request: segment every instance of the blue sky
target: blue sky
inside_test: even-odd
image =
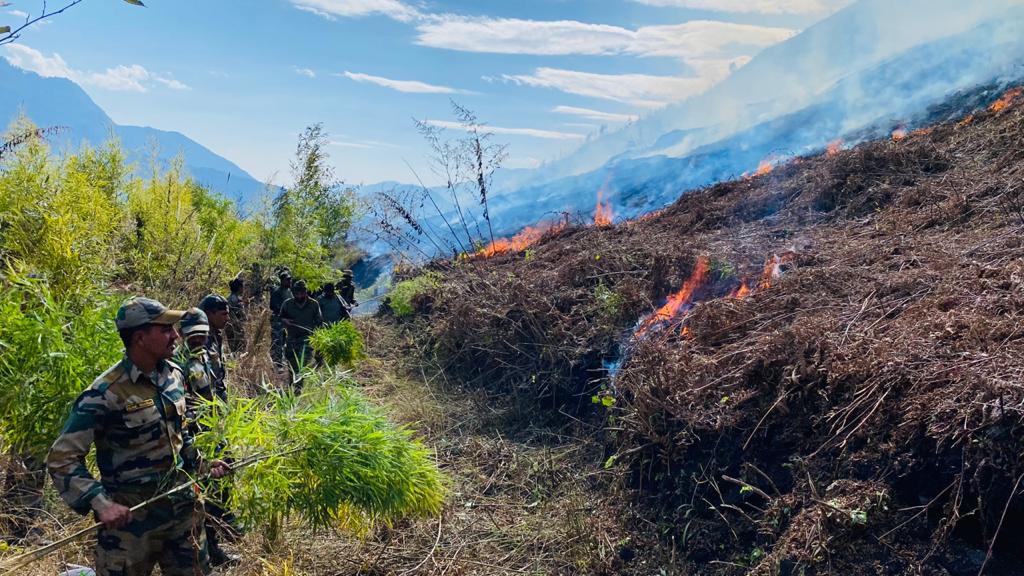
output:
[[[321,121],[331,136],[330,154],[340,176],[351,184],[414,180],[406,160],[430,181],[424,158],[427,150],[413,126],[412,118],[451,122],[451,98],[477,113],[509,146],[508,167],[528,167],[571,151],[590,135],[707,89],[764,48],[788,38],[847,4],[848,0],[328,0],[148,0],[144,9],[115,0],[87,0],[26,33],[17,44],[0,48],[0,54],[16,65],[49,76],[65,76],[79,83],[116,122],[179,131],[240,165],[256,178],[286,185],[297,135],[308,124]],[[42,8],[42,0],[10,0],[0,11],[0,25],[15,24]]]

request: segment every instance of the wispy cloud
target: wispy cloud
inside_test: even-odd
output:
[[[683,59],[720,58],[746,54],[792,37],[796,32],[791,29],[702,20],[673,25],[641,27],[635,30],[616,26],[570,21],[546,21],[441,15],[418,24],[417,44],[430,47],[471,52],[557,56],[562,55],[610,55],[669,56]]]
[[[365,140],[349,138],[345,138],[343,139],[332,140],[327,143],[331,146],[347,148],[362,149],[395,148],[401,148],[401,146],[395,144],[372,140]]]
[[[388,88],[401,92],[410,93],[433,94],[466,94],[470,92],[450,87],[430,84],[424,82],[411,80],[396,80],[360,73],[346,71],[340,75],[360,83],[369,83]]]
[[[585,135],[574,133],[545,130],[529,128],[512,128],[492,126],[487,125],[484,130],[492,133],[499,134],[531,137],[544,139],[565,140],[580,140],[585,139]],[[448,129],[465,130],[465,127],[460,123],[451,121],[427,120],[426,124]]]
[[[331,20],[340,17],[360,17],[379,14],[401,21],[410,21],[423,16],[418,10],[398,0],[291,0],[291,3],[297,8]]]
[[[849,4],[854,0],[632,0],[642,4],[663,7],[674,7],[700,9],[725,12],[775,14],[814,14],[831,12]]]
[[[559,105],[552,109],[552,112],[556,113],[572,115],[600,122],[617,123],[635,121],[639,117],[635,115],[612,113],[577,107]]]
[[[17,44],[9,44],[4,46],[6,53],[4,57],[13,66],[36,73],[45,77],[57,77],[66,78],[81,85],[90,86],[113,91],[124,91],[145,92],[156,83],[175,90],[190,90],[189,86],[169,76],[154,73],[137,64],[127,66],[121,65],[99,72],[77,70],[70,67],[58,53],[48,56],[28,46]]]
[[[706,70],[702,76],[688,77],[656,76],[637,74],[622,74],[610,75],[549,68],[539,68],[529,75],[507,75],[503,77],[508,81],[522,85],[555,89],[567,93],[616,101],[643,108],[658,108],[673,102],[681,101],[705,91],[727,73],[728,66],[717,72]]]
[[[29,13],[19,10],[13,9],[6,12],[10,15],[20,19],[25,19],[29,17]]]
[[[300,75],[310,78],[316,78],[316,72],[311,69],[307,68],[303,68],[295,66],[293,67],[294,72]]]

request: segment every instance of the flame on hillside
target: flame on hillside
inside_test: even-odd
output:
[[[892,131],[891,138],[894,142],[899,142],[905,139],[909,135],[905,127],[899,127]]]
[[[603,190],[599,190],[598,193],[594,216],[594,224],[597,226],[610,226],[613,221],[613,213],[611,203],[603,204]]]
[[[567,224],[563,221],[556,223],[542,223],[535,226],[528,226],[511,238],[496,239],[492,243],[478,251],[477,255],[487,258],[502,254],[517,252],[524,250],[538,241],[546,235],[558,232],[566,228]]]
[[[826,149],[826,153],[827,157],[833,157],[839,154],[842,150],[844,143],[842,139],[836,139],[828,144]]]
[[[774,168],[774,166],[769,158],[761,161],[759,165],[757,170],[754,175],[757,176],[761,176],[766,175],[772,172]]]
[[[974,122],[975,118],[975,114],[970,114],[957,123],[957,127],[960,128],[968,126]]]
[[[634,338],[638,339],[644,337],[650,329],[660,323],[670,321],[688,312],[692,305],[692,301],[695,291],[707,282],[710,265],[706,257],[700,256],[697,261],[693,271],[680,290],[669,296],[665,304],[654,313],[642,321],[634,333]]]
[[[782,275],[785,267],[795,262],[796,254],[792,249],[779,254],[773,255],[765,264],[757,280],[744,279],[735,287],[736,279],[712,280],[710,276],[710,261],[705,257],[698,258],[693,271],[680,289],[668,297],[666,303],[656,311],[639,322],[633,334],[633,340],[643,339],[653,328],[669,323],[680,324],[684,322],[696,303],[694,299],[699,289],[711,293],[712,298],[724,298],[740,300],[747,299],[757,291],[769,289]],[[723,286],[735,286],[727,294],[721,291],[715,296],[716,289],[721,290]],[[682,326],[681,335],[687,338],[690,334],[689,328]]]
[[[991,104],[988,111],[995,113],[999,113],[1010,107],[1015,101],[1019,97],[1024,93],[1024,88],[1018,87],[1006,91],[1001,98]]]

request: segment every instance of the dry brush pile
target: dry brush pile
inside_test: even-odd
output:
[[[1024,524],[1022,437],[1024,424],[1024,113],[1013,105],[888,140],[790,162],[771,173],[688,193],[660,214],[611,227],[585,227],[554,232],[524,252],[435,266],[444,280],[416,300],[419,315],[408,323],[425,356],[465,384],[516,394],[571,415],[607,419],[608,455],[661,521],[660,537],[702,573],[808,574],[1012,573],[1021,553],[1014,545]],[[709,264],[708,279],[690,311],[637,338],[632,335],[638,322],[695,273],[700,259]],[[782,252],[795,254],[780,278],[756,287],[765,260]],[[755,281],[751,296],[734,297],[743,279]],[[616,399],[612,407],[591,403],[594,394]],[[613,380],[606,367],[622,363]]]

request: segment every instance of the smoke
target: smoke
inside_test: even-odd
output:
[[[829,141],[873,125],[910,118],[955,92],[1000,78],[1024,76],[1019,65],[1024,54],[1024,0],[986,0],[968,3],[961,0],[863,0],[840,11],[788,41],[764,50],[749,64],[706,93],[660,111],[582,146],[576,153],[518,178],[496,179],[503,208],[494,211],[496,221],[508,232],[533,222],[544,212],[586,212],[594,209],[594,194],[604,182],[610,180],[617,213],[629,217],[674,201],[682,191],[752,171],[765,156],[790,156],[822,150]]]

